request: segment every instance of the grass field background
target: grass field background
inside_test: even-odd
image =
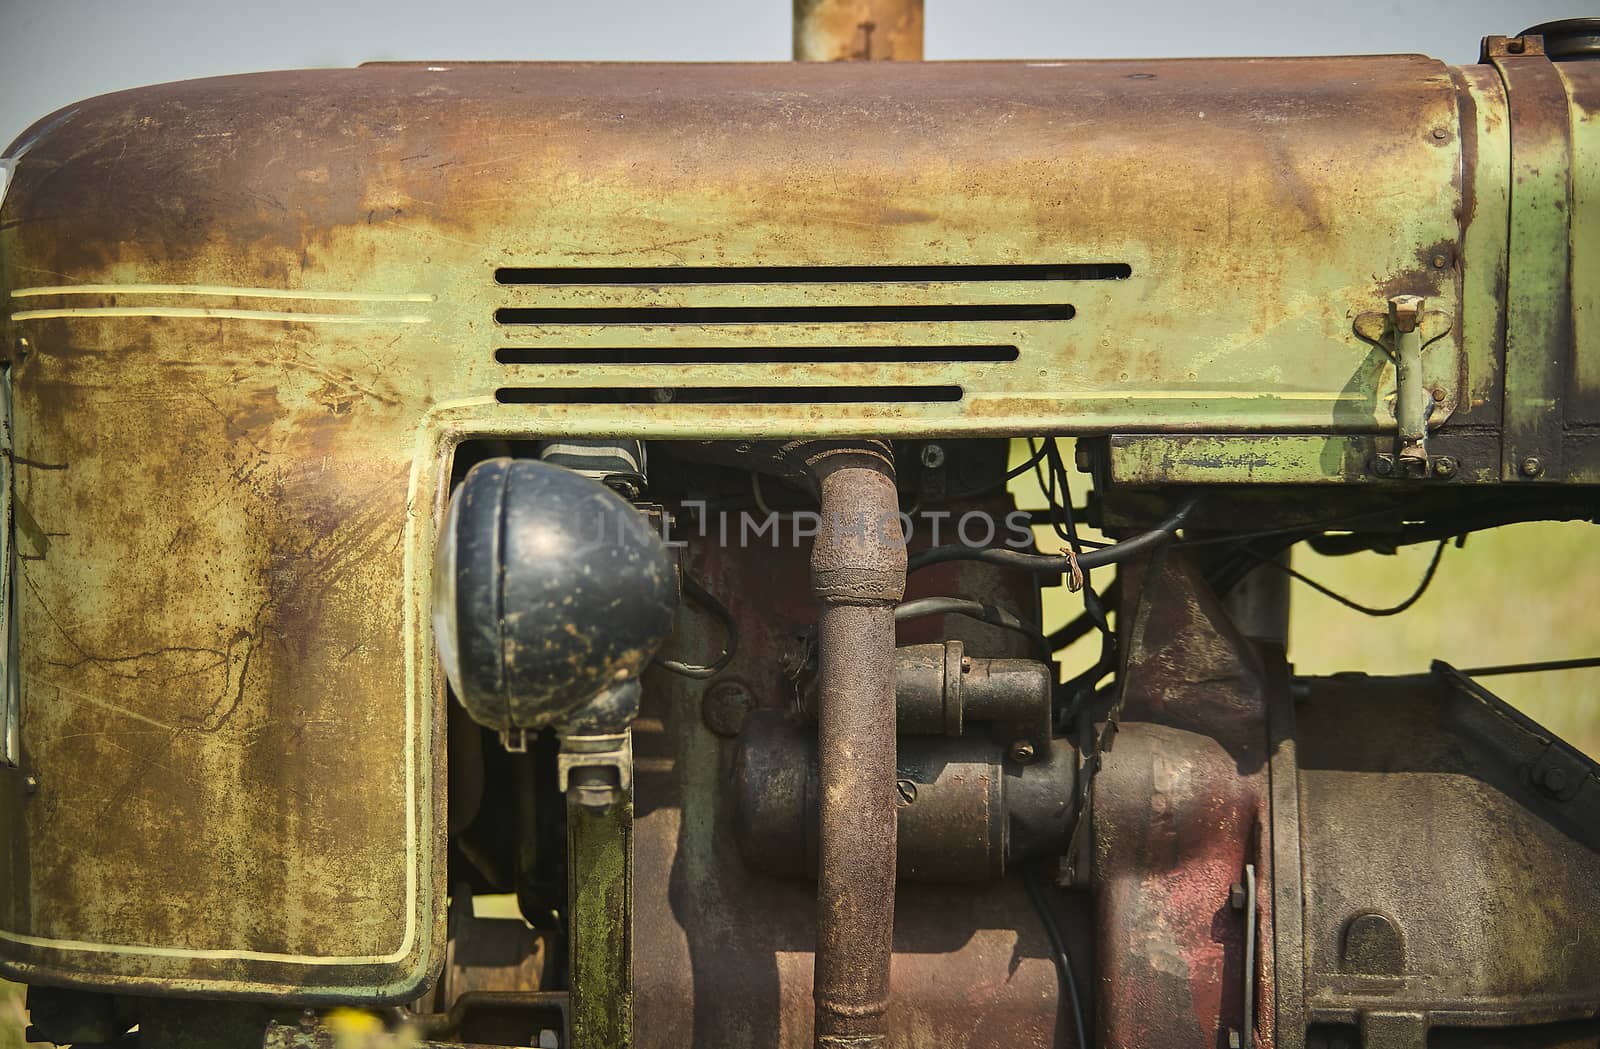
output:
[[[1463,549],[1447,548],[1430,592],[1402,616],[1376,620],[1351,611],[1297,583],[1292,584],[1289,658],[1299,673],[1324,674],[1342,670],[1401,673],[1425,670],[1434,657],[1462,667],[1600,655],[1600,557],[1596,557],[1600,528],[1584,523],[1530,523],[1471,535]],[[1600,758],[1600,669],[1486,678],[1484,684],[1578,748]],[[1384,606],[1398,602],[1412,591],[1432,557],[1432,543],[1408,548],[1393,556],[1363,554],[1337,558],[1320,557],[1303,546],[1294,552],[1293,567],[1367,605]],[[21,988],[0,983],[0,1049],[22,1047],[23,1014]],[[1058,625],[1081,608],[1080,598],[1059,587],[1045,591],[1046,626]],[[1068,671],[1091,664],[1097,642],[1090,637],[1067,653]],[[1042,506],[1038,484],[1025,476],[1012,485],[1021,505]],[[1061,544],[1045,530],[1039,532],[1041,546],[1053,550]],[[1088,479],[1074,472],[1075,493],[1081,500]],[[1026,457],[1025,445],[1014,449],[1014,463]]]

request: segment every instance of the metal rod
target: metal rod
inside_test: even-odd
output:
[[[923,0],[794,0],[794,60],[801,61],[921,60],[923,56]]]
[[[1573,659],[1490,666],[1464,669],[1458,672],[1470,677],[1519,674],[1574,669],[1600,668],[1600,656]]]
[[[812,593],[818,602],[819,782],[819,877],[814,989],[816,1046],[820,1049],[874,1049],[886,1042],[896,869],[896,786],[895,608],[905,590],[906,556],[901,535],[892,451],[886,442],[866,442],[855,448],[821,441],[805,447],[806,464],[817,481],[822,521],[811,558]]]

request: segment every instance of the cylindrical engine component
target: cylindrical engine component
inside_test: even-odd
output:
[[[887,442],[840,443],[819,440],[794,446],[817,484],[822,522],[811,556],[811,588],[818,604],[819,773],[818,904],[814,983],[815,1043],[820,1049],[874,1049],[886,1040],[893,925],[896,821],[895,763],[894,606],[904,595],[908,560],[902,539],[892,451]]]
[[[895,678],[898,732],[902,735],[930,735],[961,736],[967,723],[1011,723],[1031,728],[1049,725],[1052,677],[1050,667],[1036,660],[1017,658],[987,658],[966,656],[962,641],[953,640],[942,643],[900,646],[895,653]],[[802,692],[802,710],[814,720],[817,710],[817,694],[814,686]]]
[[[900,880],[927,882],[980,882],[1000,878],[1012,862],[1062,853],[1066,846],[1073,809],[1076,764],[1070,743],[1057,739],[1045,759],[1026,765],[1007,764],[1002,743],[980,738],[944,739],[922,737],[900,741],[895,785],[897,798],[897,875]],[[805,728],[776,710],[754,711],[740,737],[734,768],[734,830],[741,854],[749,866],[776,877],[815,878],[818,868],[818,779],[816,742]]]
[[[878,60],[917,61],[922,59],[924,47],[924,0],[794,0],[793,58],[798,61],[855,61]]]
[[[670,629],[677,594],[673,566],[664,544],[637,509],[605,485],[572,471],[536,460],[497,458],[474,465],[453,496],[435,563],[434,626],[441,657],[454,692],[476,722],[505,733],[554,726],[563,733],[617,733],[625,728],[638,708],[637,678]]]

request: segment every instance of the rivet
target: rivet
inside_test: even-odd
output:
[[[1544,470],[1543,462],[1537,457],[1533,456],[1529,456],[1520,462],[1520,471],[1523,476],[1529,478],[1535,478],[1540,476]]]
[[[1392,475],[1394,468],[1393,457],[1386,455],[1377,455],[1370,464],[1372,472],[1378,476],[1385,477]]]
[[[1447,267],[1449,263],[1448,257],[1442,254],[1437,254],[1432,257],[1432,264],[1435,268],[1442,269]]]
[[[1432,131],[1432,137],[1437,140],[1445,140],[1448,136],[1448,131],[1442,127],[1435,127]]]
[[[1433,471],[1436,476],[1443,479],[1452,478],[1457,472],[1457,463],[1452,457],[1442,456],[1433,461]]]

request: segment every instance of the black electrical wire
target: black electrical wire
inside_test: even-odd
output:
[[[1005,548],[973,547],[960,544],[950,544],[921,551],[910,558],[907,571],[915,571],[932,564],[956,560],[974,560],[1017,568],[1037,574],[1060,575],[1071,571],[1074,558],[1066,555],[1043,555]],[[1198,500],[1192,498],[1166,519],[1148,531],[1099,549],[1088,551],[1076,556],[1078,568],[1083,571],[1116,563],[1149,551],[1169,541],[1191,513]]]
[[[1058,475],[1055,470],[1053,462],[1045,462],[1048,469],[1048,484],[1046,478],[1046,472],[1039,467],[1040,459],[1047,457],[1055,438],[1047,438],[1038,450],[1034,449],[1034,440],[1029,437],[1029,446],[1034,467],[1035,478],[1052,512],[1050,524],[1057,537],[1065,541],[1069,540],[1069,534],[1062,526],[1065,520],[1071,519],[1070,492],[1066,497],[1064,506],[1057,496],[1057,487]],[[1058,509],[1063,516],[1058,518]]]
[[[1099,627],[1099,624],[1089,612],[1085,611],[1046,636],[1053,652],[1065,648]],[[1119,602],[1118,592],[1114,579],[1112,585],[1107,589],[1106,595],[1102,600],[1102,613],[1108,614],[1115,611]]]
[[[726,637],[723,651],[715,661],[708,665],[695,664],[658,657],[654,660],[655,664],[663,669],[680,676],[698,680],[709,679],[727,667],[736,653],[739,641],[736,620],[730,611],[691,577],[685,574],[682,579],[682,591],[697,604],[713,614],[723,625]]]
[[[1041,448],[1036,451],[1032,451],[1032,442],[1030,438],[1030,458],[1024,462],[1006,472],[1001,480],[987,484],[979,488],[947,494],[943,497],[943,501],[947,502],[977,498],[998,492],[1004,489],[1010,481],[1032,469],[1044,456],[1047,449]]]
[[[1091,570],[1093,566],[1085,566],[1083,562],[1083,543],[1079,537],[1072,501],[1070,478],[1055,438],[1051,438],[1045,443],[1052,475],[1061,485],[1068,543],[1077,571],[1068,589],[1082,591],[1085,611],[1093,626],[1101,631],[1103,637],[1102,660],[1114,659],[1116,642],[1102,600],[1092,584]]]
[[[1061,981],[1067,989],[1075,1026],[1076,1046],[1087,1049],[1090,1044],[1087,1039],[1087,1024],[1075,978],[1070,952],[1053,914],[1049,909],[1032,868],[1023,868],[1023,880],[1028,894],[1038,914],[1053,948]]]
[[[970,599],[948,596],[935,596],[914,599],[900,604],[895,608],[896,623],[931,615],[948,614],[961,615],[1022,634],[1034,642],[1044,659],[1049,660],[1049,644],[1042,632],[1003,608]]]
[[[1273,558],[1257,554],[1245,547],[1244,552],[1265,565],[1269,565],[1346,607],[1371,617],[1385,617],[1397,615],[1407,610],[1422,598],[1431,585],[1441,561],[1445,546],[1450,542],[1448,538],[1439,540],[1431,561],[1421,580],[1413,592],[1399,604],[1382,608],[1364,605],[1355,601]]]

